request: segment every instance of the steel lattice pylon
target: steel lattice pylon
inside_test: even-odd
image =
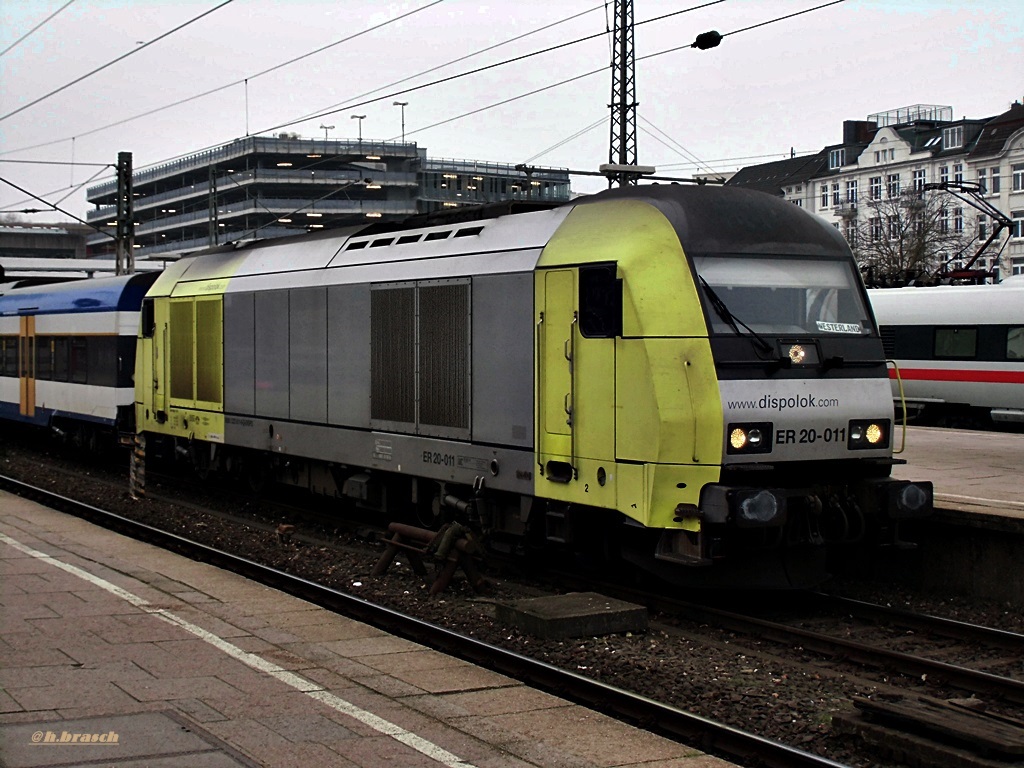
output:
[[[615,21],[613,55],[611,68],[612,72],[610,138],[609,164],[637,165],[635,70],[633,6],[632,0],[615,0]],[[620,186],[637,183],[636,175],[620,173],[615,176],[609,176],[609,185],[617,180]]]

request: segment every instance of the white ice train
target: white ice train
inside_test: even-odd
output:
[[[992,423],[1024,426],[1024,278],[1012,278],[996,285],[972,285],[876,289],[868,291],[880,330],[887,358],[896,362],[890,371],[894,398],[898,403],[900,382],[910,415],[928,423],[950,426],[986,426]]]

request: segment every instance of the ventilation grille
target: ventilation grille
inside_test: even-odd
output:
[[[371,291],[371,418],[382,421],[415,423],[415,288],[403,287]]]
[[[419,288],[420,370],[420,423],[430,425],[459,429],[468,429],[469,398],[468,394],[469,372],[469,284],[463,283],[427,286]]]

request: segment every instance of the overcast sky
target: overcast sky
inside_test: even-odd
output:
[[[250,134],[287,130],[310,136],[357,137],[361,113],[363,139],[398,140],[402,111],[392,103],[405,100],[406,135],[434,157],[535,164],[590,171],[608,160],[610,90],[609,9],[599,0],[408,0],[230,0],[128,0],[0,0],[0,177],[83,218],[86,210],[84,180],[109,180],[118,151],[132,151],[136,170]],[[851,0],[736,34],[729,33],[820,5],[828,0],[727,0],[646,24],[641,22],[699,5],[697,0],[634,0],[639,161],[666,175],[690,176],[698,171],[694,158],[718,172],[816,150],[841,140],[842,121],[915,104],[951,105],[955,117],[993,117],[1024,96],[1024,42],[1020,0]],[[404,94],[396,92],[589,36],[595,39]],[[42,206],[26,194],[0,182],[0,212]],[[705,51],[684,47],[708,29],[726,35],[719,47]],[[578,191],[596,191],[606,185],[601,179],[573,178]],[[509,41],[513,42],[437,70],[451,61]],[[123,56],[122,60],[68,87],[76,79]],[[66,218],[51,212],[30,217],[37,222]],[[213,89],[211,94],[161,109]],[[203,18],[167,34],[207,11]]]

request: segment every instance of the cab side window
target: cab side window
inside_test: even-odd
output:
[[[622,334],[622,281],[616,277],[616,264],[602,264],[579,268],[579,325],[582,336],[589,338],[613,338]]]

